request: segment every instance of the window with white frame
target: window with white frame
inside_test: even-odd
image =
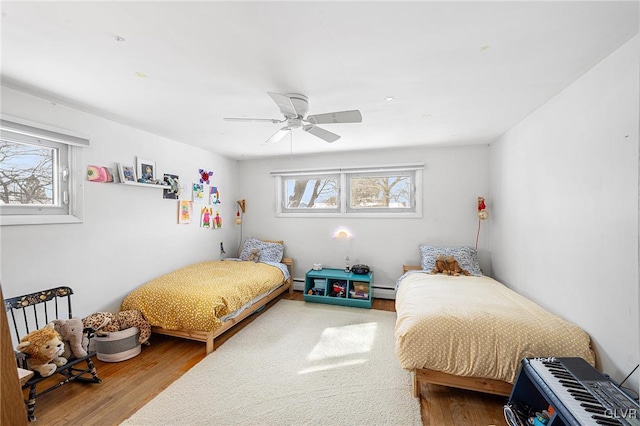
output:
[[[15,225],[82,222],[82,172],[82,148],[89,145],[88,139],[61,132],[60,130],[14,118],[10,119],[3,117],[0,121],[0,225]]]
[[[422,164],[405,165],[328,169],[276,171],[270,173],[276,178],[277,216],[283,217],[334,216],[388,217],[422,217]]]

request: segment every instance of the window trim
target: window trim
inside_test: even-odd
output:
[[[23,140],[27,138],[36,138],[62,144],[67,146],[68,168],[68,211],[58,214],[10,214],[4,213],[0,214],[0,226],[24,225],[82,223],[84,219],[84,194],[83,147],[89,147],[89,138],[61,129],[11,116],[0,114],[0,131],[15,135],[14,140]],[[11,135],[5,138],[12,140]],[[53,166],[57,168],[57,164]]]
[[[423,202],[423,163],[375,166],[360,166],[345,168],[308,169],[271,171],[271,175],[275,177],[276,217],[349,217],[372,218],[422,218]],[[408,171],[414,172],[414,211],[395,211],[391,209],[384,211],[377,209],[373,211],[365,211],[349,207],[348,175],[359,175],[371,173],[389,173]],[[305,211],[300,210],[291,212],[284,208],[283,200],[284,188],[284,178],[295,176],[317,176],[324,174],[339,174],[340,178],[338,187],[340,199],[339,212]]]

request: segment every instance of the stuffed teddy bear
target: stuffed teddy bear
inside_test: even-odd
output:
[[[461,274],[466,275],[464,276],[468,276],[471,274],[469,272],[461,268],[457,260],[452,256],[446,256],[445,260],[446,264],[446,268],[447,268],[449,275],[458,276]]]
[[[64,349],[64,344],[56,331],[53,323],[48,323],[45,327],[31,332],[22,338],[16,349],[19,351],[28,355],[27,362],[28,368],[39,373],[44,377],[52,375],[58,367],[67,364],[67,359],[62,356]]]
[[[247,259],[249,261],[258,262],[260,259],[260,255],[258,249],[253,249],[249,255]]]
[[[127,310],[114,314],[107,312],[100,312],[92,314],[82,319],[83,326],[95,329],[97,335],[104,336],[108,335],[109,333],[127,329],[132,327],[136,327],[140,330],[139,343],[149,344],[148,340],[151,334],[151,325],[144,317],[142,313],[138,310]]]
[[[436,259],[434,268],[432,269],[430,273],[432,274],[436,274],[440,273],[443,274],[448,275],[449,273],[445,259],[445,255],[439,254]]]
[[[83,332],[84,328],[82,320],[78,318],[73,318],[68,320],[58,319],[52,321],[55,329],[57,331],[65,345],[63,356],[68,359],[72,357],[80,358],[86,356],[89,341],[87,335]]]

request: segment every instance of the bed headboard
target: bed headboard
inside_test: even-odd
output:
[[[411,270],[420,270],[422,269],[421,266],[417,265],[403,265],[403,274],[404,274]]]

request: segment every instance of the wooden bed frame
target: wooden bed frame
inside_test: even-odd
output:
[[[206,331],[179,329],[175,330],[167,329],[157,326],[152,326],[152,333],[156,333],[166,335],[204,342],[206,343],[206,356],[214,351],[214,339],[242,321],[244,319],[251,315],[282,294],[288,289],[291,295],[293,292],[293,284],[294,262],[292,258],[284,258],[280,261],[287,266],[291,277],[282,285],[272,292],[255,302],[235,317],[223,322],[221,326],[212,331]]]
[[[453,375],[434,370],[426,369],[415,369],[412,371],[413,381],[413,393],[414,397],[420,397],[420,386],[421,382],[463,389],[505,396],[510,396],[513,385],[510,383],[498,380],[474,377],[460,376]],[[403,265],[403,274],[412,270],[422,270],[421,266],[411,265]]]

